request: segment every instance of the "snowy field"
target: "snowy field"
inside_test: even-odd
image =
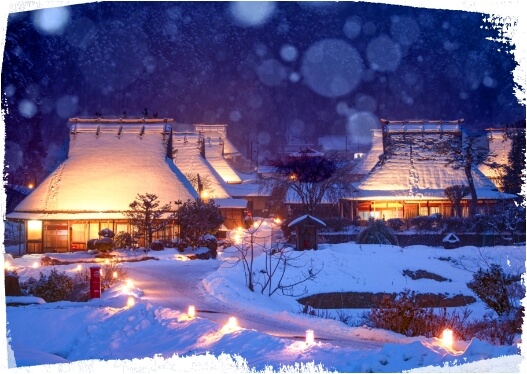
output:
[[[350,326],[336,320],[301,314],[302,306],[293,298],[276,293],[270,297],[247,289],[242,267],[229,265],[235,248],[231,247],[220,252],[216,260],[188,260],[173,248],[147,253],[157,259],[141,262],[125,262],[120,265],[128,273],[133,285],[119,284],[104,292],[101,298],[79,303],[65,301],[49,303],[33,297],[7,298],[7,302],[38,303],[6,308],[8,354],[7,367],[13,372],[165,372],[242,372],[259,371],[276,372],[400,372],[404,371],[445,372],[519,372],[524,363],[520,351],[520,338],[514,346],[495,346],[481,340],[455,341],[451,348],[443,346],[441,338],[408,337],[385,330],[373,329],[357,324]],[[399,292],[405,289],[433,293],[474,295],[466,285],[472,278],[472,272],[485,263],[500,263],[507,271],[525,273],[525,245],[489,248],[465,247],[449,250],[424,246],[401,247],[345,243],[332,245],[322,244],[317,251],[305,251],[297,261],[303,268],[290,267],[285,279],[295,280],[306,268],[321,269],[315,280],[299,286],[299,293],[305,285],[309,294],[347,291],[366,292]],[[84,253],[48,254],[57,259],[79,262],[74,264],[43,267],[37,266],[42,255],[4,256],[5,265],[16,272],[22,281],[56,269],[72,275],[81,268],[94,266],[81,261],[93,260],[93,255]],[[156,290],[146,282],[153,277],[169,279],[176,291],[179,283],[187,289],[183,298],[168,290],[167,296],[155,296]],[[445,283],[427,279],[414,280],[402,274],[404,270],[425,270],[449,279]],[[180,298],[181,304],[194,303],[199,312],[192,319],[172,298]],[[474,318],[478,318],[488,311],[480,300],[468,306]],[[331,313],[349,313],[357,322],[364,310],[327,311]],[[145,255],[143,251],[131,252],[120,252],[121,257],[138,258]],[[314,343],[306,343],[304,338],[306,329],[314,330]],[[265,255],[255,258],[255,270],[264,267]],[[213,307],[217,310],[216,314],[199,313],[200,309]],[[238,319],[236,324],[230,323],[229,315]],[[135,305],[127,305],[131,296]]]

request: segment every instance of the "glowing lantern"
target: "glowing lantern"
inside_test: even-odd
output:
[[[127,307],[129,307],[129,308],[135,305],[135,301],[133,297],[131,296],[129,296],[127,302]]]
[[[34,262],[32,266],[34,268],[38,268],[39,267],[39,263],[38,262]]]
[[[450,348],[452,348],[453,342],[453,331],[449,329],[444,329],[442,335],[442,343],[445,347]]]
[[[113,278],[117,278],[118,275],[116,271],[114,271],[113,274]]]
[[[103,271],[101,268],[99,271],[100,276],[103,276]]]
[[[227,325],[229,328],[233,328],[237,326],[237,321],[235,317],[230,317]]]
[[[77,264],[76,271],[81,271],[82,270],[82,266],[79,264],[78,266]]]
[[[306,344],[313,344],[314,342],[314,331],[315,330],[310,329],[306,330],[306,335],[305,340],[306,338]]]
[[[109,259],[106,259],[105,262],[106,265],[110,264],[109,263]]]
[[[190,305],[188,309],[188,313],[187,313],[190,318],[191,318],[195,317],[196,313],[195,307],[194,305]]]
[[[127,282],[127,287],[131,288],[133,287],[133,283],[131,279],[127,279],[126,284]]]
[[[8,270],[9,270],[11,266],[9,262],[10,261],[6,261],[4,265],[5,269]]]

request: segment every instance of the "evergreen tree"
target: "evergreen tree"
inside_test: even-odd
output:
[[[198,247],[202,239],[205,234],[215,234],[224,221],[218,206],[212,199],[207,201],[199,198],[193,201],[188,200],[180,206],[176,214],[176,221],[180,228],[180,235],[184,242],[194,248]]]
[[[130,204],[129,203],[130,210],[122,213],[128,218],[131,225],[137,229],[137,236],[145,238],[145,247],[149,246],[152,242],[154,233],[162,230],[168,225],[170,216],[171,205],[167,204],[160,206],[157,195],[148,193],[144,194],[137,194],[136,200]]]

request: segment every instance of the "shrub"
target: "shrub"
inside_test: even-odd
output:
[[[66,295],[65,300],[76,302],[82,302],[90,300],[90,283],[89,285],[90,278],[90,274],[89,269],[83,269],[83,271],[76,273],[72,280],[73,282],[72,288],[70,292]]]
[[[398,241],[392,229],[391,229],[385,224],[383,220],[376,220],[370,219],[369,226],[359,233],[357,237],[357,244],[385,244],[398,245]]]
[[[113,250],[114,248],[114,244],[113,239],[112,239],[108,237],[104,237],[100,239],[97,239],[94,243],[95,249],[100,252],[109,252]]]
[[[208,248],[209,249],[210,257],[214,259],[217,257],[217,253],[218,243],[216,237],[212,235],[206,235],[202,238],[199,246]]]
[[[500,316],[510,313],[518,302],[515,298],[517,297],[518,282],[522,279],[519,275],[514,276],[505,273],[500,265],[492,263],[488,269],[479,269],[473,276],[473,278],[467,285],[487,306],[493,310]]]
[[[466,337],[466,332],[465,323],[470,315],[470,311],[466,309],[461,313],[455,311],[449,314],[444,307],[442,312],[435,314],[432,308],[425,309],[420,307],[417,301],[416,295],[414,291],[405,290],[393,298],[387,295],[376,301],[376,307],[364,316],[370,325],[375,328],[379,328],[393,331],[408,336],[439,337],[442,331],[447,327],[453,329],[461,337]]]
[[[102,273],[101,278],[101,292],[113,286],[120,281],[125,279],[127,277],[127,273],[124,268],[120,266],[116,263],[110,262],[110,263],[103,265],[101,269]]]
[[[113,231],[108,228],[104,228],[98,232],[98,235],[103,237],[106,238],[114,238],[115,235]]]
[[[163,243],[160,241],[156,240],[152,242],[149,247],[150,249],[155,251],[159,251],[164,249]]]
[[[122,231],[117,234],[116,234],[114,238],[114,242],[115,248],[121,249],[126,248],[130,248],[132,245],[132,237],[130,233],[124,232]]]
[[[524,313],[523,308],[518,308],[515,313],[505,318],[493,318],[487,315],[481,320],[475,321],[468,326],[469,334],[481,340],[487,341],[495,345],[514,345],[516,338],[522,334],[522,326]]]
[[[324,224],[325,222],[326,226],[322,231],[331,232],[340,232],[344,231],[349,227],[353,225],[353,221],[347,218],[339,217],[329,217],[324,219]]]
[[[180,235],[183,240],[194,249],[198,247],[202,236],[206,234],[213,234],[220,228],[224,221],[224,217],[222,215],[218,205],[211,199],[205,202],[204,200],[200,199],[193,200],[195,201],[188,200],[179,207],[176,217],[176,221],[180,226]]]
[[[417,216],[412,218],[410,222],[411,225],[416,227],[418,230],[423,231],[425,230],[430,231],[437,231],[441,229],[442,225],[442,214],[434,214],[429,216]]]
[[[96,250],[95,242],[99,239],[91,239],[87,241],[87,249],[90,250]]]
[[[395,231],[402,231],[406,228],[406,224],[404,220],[399,218],[393,218],[387,220],[386,223],[388,227]]]
[[[28,279],[28,281],[21,283],[21,290],[27,295],[31,295],[42,298],[47,302],[54,302],[64,300],[71,292],[73,288],[73,281],[65,272],[59,273],[56,269],[52,269],[49,276],[45,276],[41,271],[39,281],[32,277]]]
[[[477,232],[475,233],[480,233],[488,229],[488,226],[487,221],[489,218],[484,215],[480,214],[476,214],[475,216],[468,220],[468,222],[470,231]]]
[[[468,231],[467,230],[467,224],[466,219],[465,219],[461,217],[448,217],[443,219],[443,223],[444,231],[447,232],[454,232],[459,233]]]

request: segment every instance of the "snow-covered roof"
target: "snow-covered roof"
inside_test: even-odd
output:
[[[185,173],[189,172],[193,174],[207,175],[210,179],[214,179],[213,194],[217,197],[226,197],[228,195],[223,186],[226,183],[241,183],[241,179],[222,154],[222,149],[225,154],[226,139],[215,136],[211,136],[201,135],[205,141],[205,160],[200,154],[198,140],[200,136],[198,133],[174,133],[173,144],[173,149],[178,151],[174,156],[175,164]]]
[[[308,220],[312,221],[321,226],[324,227],[327,225],[322,221],[315,217],[308,214],[306,214],[295,219],[288,224],[288,227],[293,227],[302,222]]]
[[[8,218],[82,219],[87,218],[123,218],[121,211],[127,210],[138,194],[151,193],[157,195],[160,203],[165,204],[179,200],[184,201],[198,197],[196,192],[181,172],[166,155],[166,145],[170,131],[170,125],[163,120],[144,122],[140,120],[124,123],[118,120],[112,122],[92,122],[72,121],[68,158],[62,163],[27,197],[18,205]]]
[[[289,152],[287,155],[290,157],[294,157],[313,156],[318,156],[323,157],[324,153],[318,151],[310,147],[306,147],[294,152]]]
[[[230,184],[226,186],[231,196],[236,197],[251,197],[270,196],[271,193],[270,189],[263,189],[260,183],[256,180],[248,180],[243,182],[240,184]]]
[[[445,130],[433,131],[433,126],[424,130],[421,124],[417,125],[413,128],[395,128],[390,125],[386,130],[393,143],[393,154],[385,156],[384,161],[377,163],[374,167],[356,186],[359,191],[353,198],[360,200],[418,200],[424,198],[432,198],[445,199],[444,188],[455,185],[468,185],[463,169],[455,169],[446,163],[447,156],[439,155],[428,149],[424,148],[420,142],[424,139],[431,140],[435,137],[445,136]],[[498,192],[496,186],[476,168],[473,168],[473,175],[474,183],[478,193],[478,198],[483,199],[510,198],[514,195],[506,195]],[[454,124],[449,124],[447,131],[455,136],[459,135],[461,130]]]
[[[216,198],[218,199],[213,199],[215,203],[216,204],[221,208],[240,209],[245,209],[247,206],[247,200],[243,199],[229,198]]]
[[[352,174],[365,175],[370,172],[379,160],[379,156],[383,153],[382,134],[381,129],[372,129],[372,142],[371,149],[367,152],[365,156],[361,158],[351,172]]]
[[[226,198],[230,197],[224,186],[223,180],[220,175],[211,164],[210,160],[219,149],[213,149],[212,143],[205,142],[205,152],[206,158],[203,158],[200,153],[199,134],[193,133],[173,133],[173,147],[174,153],[173,158],[174,162],[184,175],[190,175],[195,176],[199,174],[201,179],[207,181],[210,185],[206,188],[209,198]],[[214,148],[219,147],[215,143]]]
[[[492,162],[496,162],[497,164],[506,165],[508,164],[508,154],[511,148],[512,142],[506,134],[506,129],[488,129],[487,137],[488,141],[489,150],[493,155]],[[499,172],[495,169],[488,166],[489,165],[481,164],[478,167],[481,172],[485,175],[490,178],[499,177]]]

